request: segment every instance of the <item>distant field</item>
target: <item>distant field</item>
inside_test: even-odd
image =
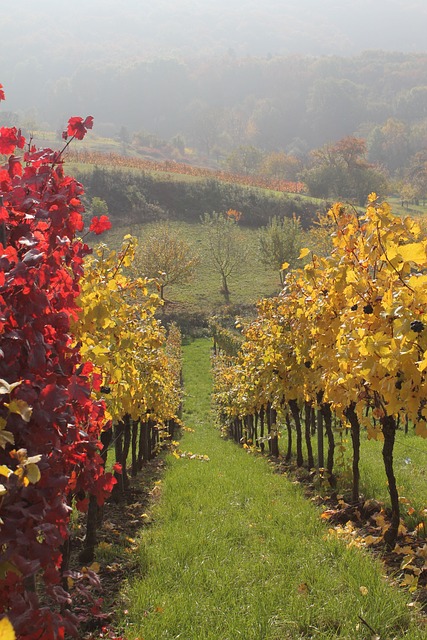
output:
[[[427,202],[423,204],[422,200],[419,200],[420,204],[416,205],[411,203],[407,205],[405,203],[402,207],[402,200],[396,196],[392,196],[385,199],[390,205],[394,214],[401,217],[412,216],[416,217],[423,216],[427,215]]]
[[[172,285],[165,289],[165,297],[170,302],[168,310],[173,310],[174,305],[184,306],[189,311],[200,311],[206,314],[218,312],[221,307],[225,305],[224,297],[220,292],[220,276],[212,269],[209,259],[209,252],[206,231],[201,224],[193,224],[182,222],[172,222],[171,226],[190,243],[196,248],[201,260],[194,278],[190,283],[183,285]],[[250,251],[248,257],[239,270],[229,281],[230,294],[230,304],[235,305],[254,305],[259,298],[277,294],[280,288],[279,273],[263,266],[260,261],[257,243],[257,230],[242,228],[246,248]],[[152,225],[148,224],[113,229],[105,235],[104,241],[112,246],[118,246],[126,232],[142,239]]]

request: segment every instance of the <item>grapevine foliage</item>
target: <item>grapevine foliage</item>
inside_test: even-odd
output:
[[[320,258],[304,248],[300,256],[308,264],[287,274],[281,294],[276,298],[261,301],[258,306],[258,317],[244,329],[244,341],[236,358],[228,359],[223,356],[216,363],[215,396],[219,412],[226,421],[248,421],[248,416],[258,416],[269,406],[286,414],[289,408],[298,422],[296,407],[300,408],[306,403],[335,413],[351,430],[365,428],[369,438],[384,440],[383,457],[392,506],[392,522],[384,537],[387,546],[394,547],[399,525],[399,502],[393,470],[393,454],[394,436],[400,416],[414,423],[415,434],[427,438],[427,329],[426,293],[427,269],[427,240],[421,237],[419,226],[409,218],[403,220],[393,215],[387,203],[379,203],[375,194],[370,194],[368,207],[363,214],[338,202],[329,211],[333,250],[328,258]]]
[[[91,491],[102,502],[114,483],[112,476],[104,473],[98,438],[106,423],[104,401],[92,399],[89,375],[91,367],[83,361],[78,344],[71,338],[70,322],[77,319],[79,311],[77,302],[85,257],[89,254],[89,247],[75,235],[83,229],[82,185],[64,174],[61,152],[27,146],[20,131],[13,127],[0,129],[0,153],[9,156],[0,170],[0,431],[0,613],[6,613],[19,637],[26,640],[63,638],[66,633],[74,634],[76,621],[69,609],[70,599],[61,582],[62,547],[67,538],[72,496],[83,491]],[[92,124],[92,118],[70,118],[65,137],[82,139]],[[25,152],[19,156],[14,154],[25,147]]]

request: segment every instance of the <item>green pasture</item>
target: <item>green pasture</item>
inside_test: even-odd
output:
[[[121,603],[117,606],[121,632],[127,640],[185,640],[275,640],[322,639],[371,640],[375,631],[379,638],[420,640],[426,636],[420,622],[416,620],[407,595],[388,584],[379,563],[359,549],[349,547],[329,533],[312,504],[305,500],[299,487],[274,471],[265,457],[251,455],[230,441],[223,441],[214,425],[210,407],[211,382],[209,368],[210,340],[197,340],[184,347],[185,423],[195,431],[183,435],[179,449],[186,457],[168,456],[166,472],[161,487],[161,498],[153,509],[153,526],[143,529],[138,541],[138,573],[129,578],[123,589]],[[208,455],[209,461],[189,457],[191,453]]]
[[[193,247],[201,258],[195,274],[191,281],[182,285],[172,285],[165,288],[165,297],[167,301],[165,311],[171,311],[184,308],[188,311],[199,311],[207,315],[227,310],[228,305],[220,291],[221,287],[221,277],[214,269],[210,260],[208,244],[207,231],[201,224],[195,224],[172,221],[170,226]],[[256,230],[245,228],[241,228],[242,238],[241,252],[246,254],[237,272],[229,278],[230,298],[230,304],[234,307],[253,305],[262,297],[274,295],[280,291],[279,273],[261,264]],[[130,233],[136,237],[142,242],[152,226],[152,224],[126,226],[111,230],[103,238],[105,242],[113,247],[119,246],[125,234]]]

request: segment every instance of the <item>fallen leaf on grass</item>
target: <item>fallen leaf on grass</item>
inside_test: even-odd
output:
[[[393,550],[393,554],[394,553],[398,555],[407,555],[412,553],[413,552],[412,547],[411,547],[408,545],[401,547],[401,546],[397,544]]]
[[[101,541],[97,546],[98,549],[101,550],[109,550],[112,546],[112,544],[104,541]]]
[[[366,545],[367,546],[371,546],[375,545],[379,543],[383,540],[383,536],[376,536],[368,535],[364,537],[362,537],[362,539]]]
[[[297,591],[299,594],[304,595],[308,595],[309,591],[309,588],[307,584],[305,583],[300,583],[298,586]]]
[[[335,510],[331,509],[327,510],[326,510],[320,515],[321,519],[330,519],[336,512]]]

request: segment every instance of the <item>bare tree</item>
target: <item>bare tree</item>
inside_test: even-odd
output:
[[[210,252],[209,258],[213,269],[218,272],[221,278],[221,292],[228,303],[230,294],[228,278],[235,273],[246,259],[247,251],[245,246],[243,237],[237,223],[240,216],[238,212],[231,210],[225,214],[216,212],[210,213],[205,213],[201,220],[207,231],[207,235]]]
[[[160,283],[160,295],[163,300],[165,287],[174,284],[183,284],[187,282],[193,277],[200,258],[189,242],[179,236],[176,229],[169,223],[158,223],[153,225],[143,239],[138,249],[135,259],[135,266],[140,274],[152,278],[157,278]]]
[[[280,281],[283,286],[283,272],[282,265],[287,262],[291,267],[294,266],[302,247],[303,237],[303,233],[299,219],[295,217],[289,218],[283,218],[273,217],[267,226],[260,229],[259,234],[259,239],[260,257],[263,264],[277,270],[280,275]]]

